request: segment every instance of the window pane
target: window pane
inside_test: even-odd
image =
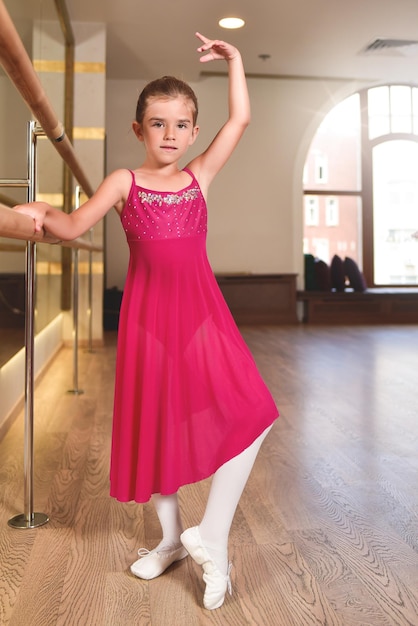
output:
[[[369,124],[369,138],[373,139],[390,132],[390,112],[389,91],[389,87],[385,86],[383,87],[377,87],[368,90],[368,102]]]
[[[347,256],[355,260],[361,268],[362,264],[361,252],[362,248],[361,244],[362,238],[361,225],[362,221],[361,208],[361,202],[360,197],[339,195],[338,200],[334,197],[326,196],[314,196],[317,200],[317,224],[309,224],[305,220],[304,237],[304,252],[312,254],[329,264],[335,254],[343,258]],[[307,199],[312,196],[305,195],[305,208]],[[330,217],[332,213],[331,224]]]
[[[360,147],[361,129],[359,95],[355,94],[340,103],[330,111],[321,124],[311,144],[305,165],[304,182],[304,189],[319,190],[359,191],[361,187]]]
[[[326,216],[325,218],[327,226],[338,226],[339,222],[339,213],[338,198],[334,197],[326,197]]]
[[[373,149],[373,206],[374,228],[374,281],[376,285],[391,284],[418,284],[418,242],[410,236],[417,230],[418,212],[418,144],[411,141],[397,140],[382,143]]]
[[[305,197],[305,226],[317,226],[319,223],[319,200],[317,196],[307,195]]]
[[[315,156],[315,183],[321,183],[325,184],[328,180],[328,160],[326,155],[322,153],[316,153]]]
[[[391,102],[391,132],[396,133],[400,132],[411,133],[411,117],[412,99],[411,88],[407,86],[393,86],[390,88]]]

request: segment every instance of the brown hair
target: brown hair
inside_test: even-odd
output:
[[[136,114],[135,118],[138,123],[142,123],[146,108],[149,99],[157,97],[174,98],[182,96],[190,100],[193,105],[193,125],[196,124],[198,112],[198,103],[197,98],[193,90],[186,82],[171,76],[165,76],[150,82],[146,85],[139,96],[136,109]]]

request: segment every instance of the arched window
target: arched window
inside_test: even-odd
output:
[[[349,97],[332,109],[318,129],[310,147],[304,168],[304,251],[330,263],[334,255],[353,258],[362,269],[369,286],[418,285],[418,242],[410,236],[418,230],[418,88],[407,85],[385,85],[364,90]]]

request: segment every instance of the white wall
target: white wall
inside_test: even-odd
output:
[[[315,131],[323,117],[333,105],[358,89],[360,85],[336,81],[249,77],[248,82],[252,107],[252,122],[235,153],[212,185],[209,196],[209,222],[208,251],[214,272],[298,273],[301,285],[303,264],[302,243],[302,175],[306,154]],[[120,167],[134,168],[140,166],[143,155],[141,144],[136,140],[130,128],[135,111],[137,96],[145,82],[108,80],[106,89],[107,172]],[[226,110],[227,80],[225,76],[205,76],[200,82],[191,84],[198,95],[200,135],[190,152],[189,157],[204,149],[225,119]],[[128,256],[127,244],[116,213],[107,217],[106,248],[106,286],[123,288]]]

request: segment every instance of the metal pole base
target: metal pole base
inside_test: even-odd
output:
[[[82,395],[84,392],[84,390],[80,389],[72,389],[67,391],[68,394],[78,395]]]
[[[46,524],[49,520],[48,516],[43,513],[36,512],[32,514],[28,520],[25,514],[20,514],[12,518],[8,521],[8,525],[14,528],[21,529],[31,529]]]

